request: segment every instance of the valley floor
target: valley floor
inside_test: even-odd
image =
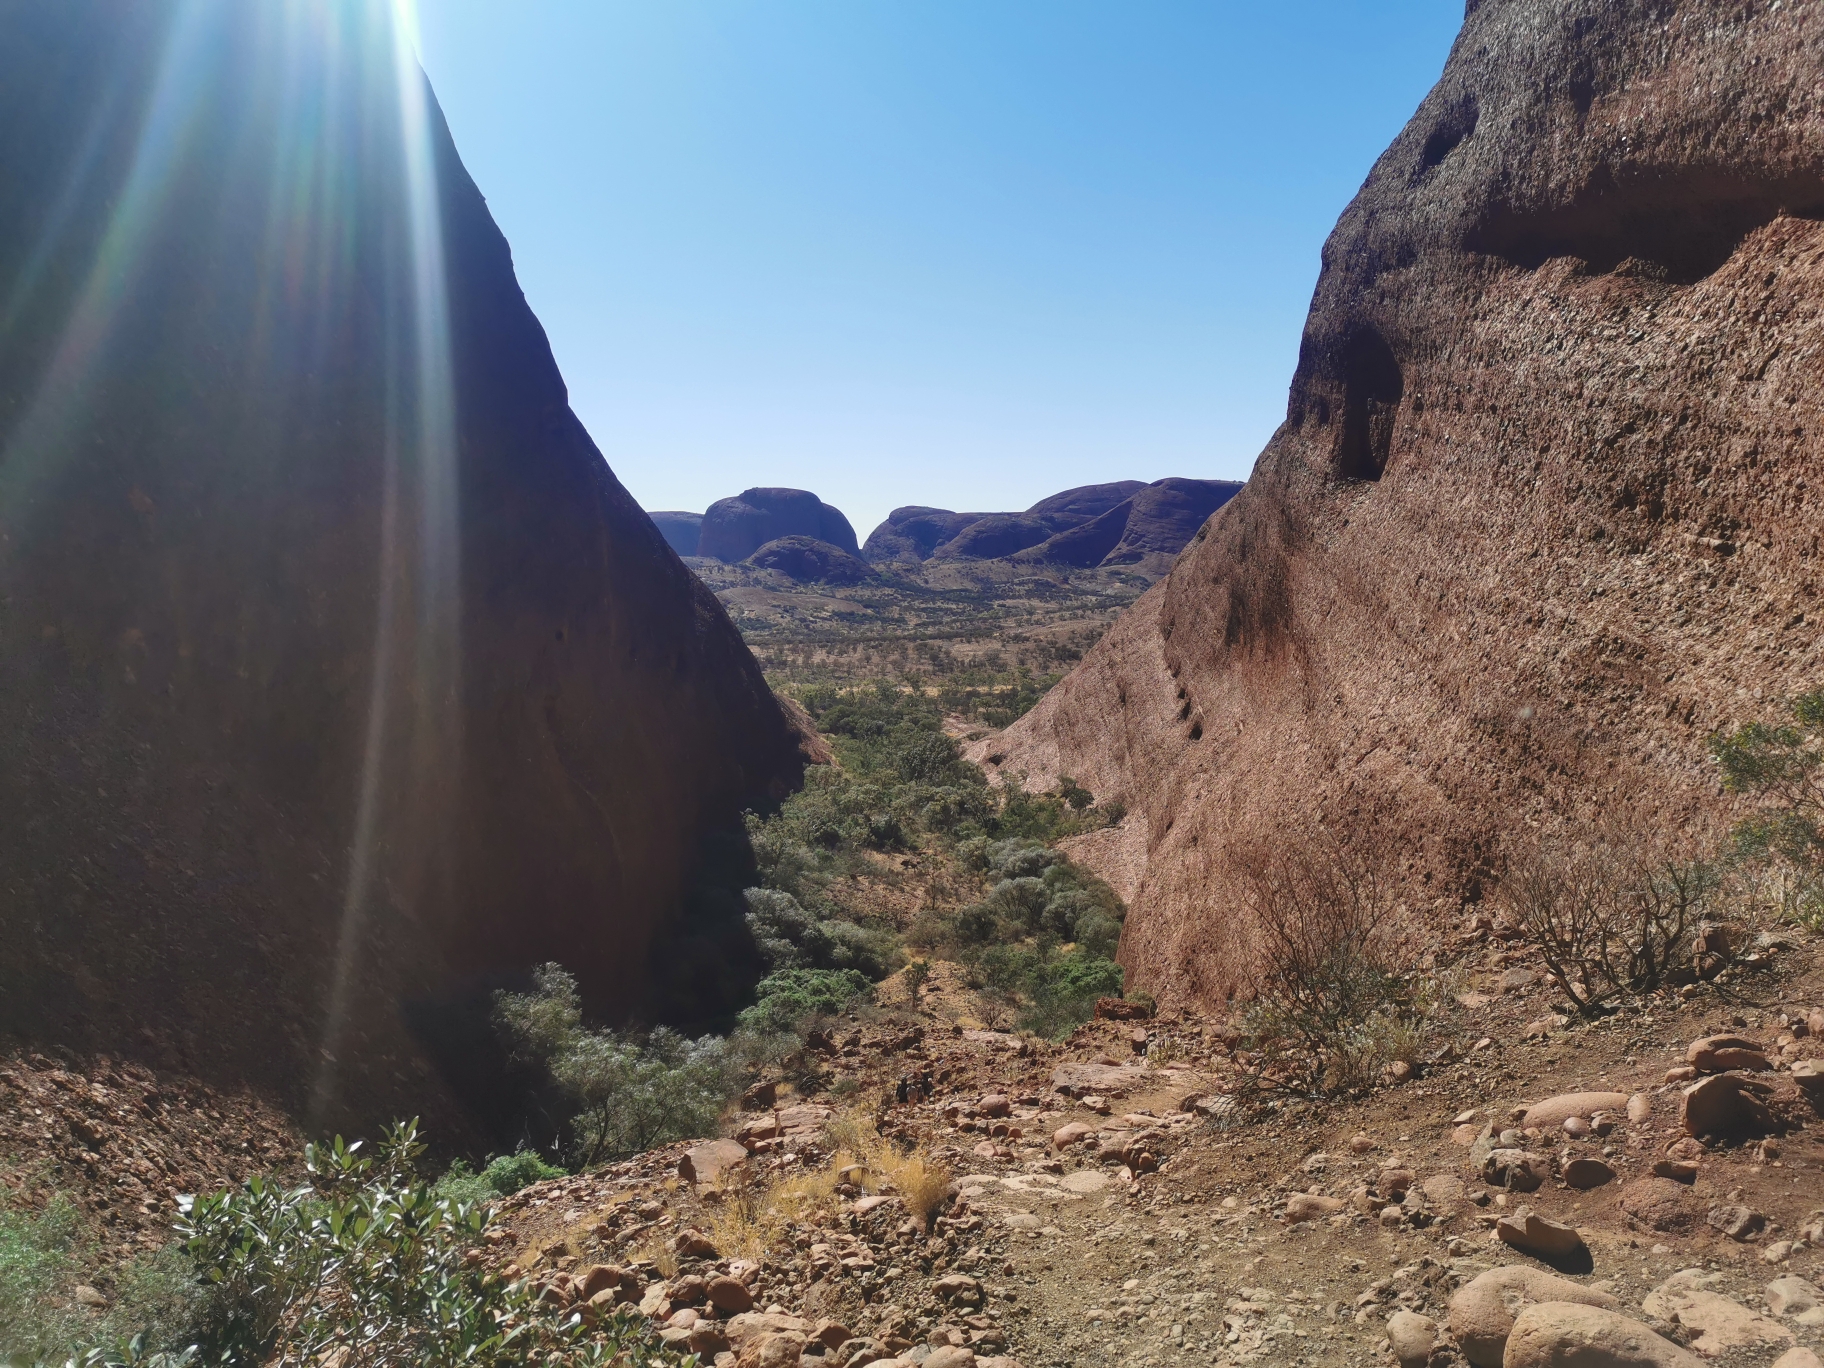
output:
[[[941,1366],[1011,1357],[1026,1365],[1377,1364],[1389,1362],[1388,1317],[1405,1309],[1447,1326],[1451,1295],[1491,1268],[1521,1264],[1606,1291],[1624,1312],[1721,1364],[1769,1364],[1794,1345],[1824,1346],[1824,1314],[1808,1311],[1824,1261],[1824,1134],[1814,1106],[1795,1106],[1780,1133],[1700,1144],[1680,1124],[1681,1083],[1665,1081],[1693,1039],[1733,1029],[1761,1040],[1784,1067],[1824,1052],[1807,1023],[1824,1000],[1819,940],[1797,936],[1733,989],[1652,999],[1591,1025],[1557,1019],[1543,986],[1522,983],[1497,942],[1469,952],[1470,988],[1450,1020],[1450,1043],[1411,1080],[1350,1104],[1250,1106],[1232,1096],[1237,1074],[1213,1025],[1181,1018],[1088,1024],[1061,1045],[980,1029],[961,981],[935,978],[916,1008],[884,986],[885,1007],[835,1024],[826,1047],[797,1062],[807,1091],[780,1086],[775,1107],[738,1116],[743,1178],[804,1187],[860,1119],[954,1173],[953,1199],[927,1233],[896,1195],[833,1187],[746,1259],[716,1246],[738,1183],[679,1179],[679,1159],[705,1148],[679,1144],[601,1173],[532,1187],[506,1202],[507,1253],[519,1269],[552,1279],[602,1263],[630,1270],[648,1312],[674,1321],[667,1337],[747,1365],[766,1333],[809,1337],[808,1363],[921,1362]],[[1555,1128],[1524,1131],[1523,1108],[1559,1094],[1621,1093],[1610,1134],[1576,1141]],[[1579,1231],[1587,1253],[1549,1263],[1503,1244],[1495,1223],[1523,1206]],[[1554,1176],[1526,1195],[1483,1180],[1486,1134],[1520,1128],[1507,1142],[1544,1156]],[[740,1279],[755,1309],[718,1319],[692,1277]],[[1614,1177],[1584,1191],[1561,1176],[1575,1157],[1602,1159]],[[925,1070],[937,1083],[930,1101],[895,1102],[897,1079]],[[1650,1177],[1669,1155],[1695,1172],[1689,1186]],[[1439,1328],[1432,1364],[1464,1361]]]

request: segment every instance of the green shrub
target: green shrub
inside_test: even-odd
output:
[[[439,1196],[412,1175],[419,1152],[415,1122],[393,1129],[373,1159],[340,1140],[305,1151],[309,1182],[293,1189],[266,1177],[188,1204],[180,1230],[195,1265],[217,1290],[229,1312],[207,1352],[208,1361],[225,1364],[409,1364],[419,1368],[502,1368],[550,1361],[575,1368],[686,1363],[662,1346],[642,1319],[625,1309],[591,1327],[539,1299],[528,1283],[505,1283],[470,1255],[485,1240],[490,1218],[486,1207]]]
[[[1049,960],[1030,971],[1026,986],[1031,1005],[1022,1013],[1020,1025],[1039,1034],[1056,1039],[1091,1018],[1097,998],[1121,994],[1126,976],[1120,966],[1113,961],[1078,951]]]
[[[478,1174],[462,1159],[455,1160],[434,1188],[438,1196],[466,1202],[487,1202],[499,1197],[509,1196],[534,1183],[566,1176],[567,1170],[548,1163],[534,1151],[523,1149],[512,1154],[497,1156]]]
[[[1755,721],[1710,738],[1710,748],[1728,792],[1759,796],[1762,808],[1737,824],[1732,833],[1731,864],[1748,872],[1749,900],[1770,906],[1777,916],[1816,931],[1824,931],[1824,690],[1811,691],[1790,702],[1791,722],[1774,724]]]
[[[895,949],[890,935],[838,918],[820,919],[805,909],[793,895],[776,889],[752,888],[743,893],[748,907],[747,923],[756,945],[769,966],[776,971],[796,968],[853,969],[875,980],[886,975]]]
[[[856,971],[795,968],[774,972],[756,986],[756,1003],[741,1014],[741,1025],[747,1030],[762,1034],[774,1034],[791,1031],[807,1018],[820,1015],[833,1015],[872,993],[872,984],[868,977]]]
[[[986,868],[1004,878],[1038,877],[1053,867],[1063,863],[1065,857],[1040,843],[1026,838],[1012,838],[986,844],[982,853]]]
[[[727,1042],[709,1035],[695,1041],[662,1027],[644,1037],[584,1027],[575,979],[553,963],[538,969],[534,994],[498,994],[495,1018],[520,1058],[543,1068],[571,1108],[565,1124],[571,1150],[580,1166],[640,1153],[657,1145],[710,1133],[733,1090],[734,1060]]]

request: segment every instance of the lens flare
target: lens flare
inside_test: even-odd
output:
[[[336,1103],[338,1072],[361,955],[377,898],[382,823],[395,784],[404,787],[406,823],[429,850],[437,848],[437,795],[448,792],[460,753],[458,726],[460,577],[456,417],[443,220],[437,170],[437,134],[427,83],[418,62],[416,14],[408,0],[392,0],[385,40],[390,44],[405,194],[408,331],[403,348],[411,363],[393,397],[382,515],[382,551],[369,708],[354,831],[310,1119],[319,1126]],[[396,698],[404,645],[410,632],[409,692],[405,699]],[[417,514],[409,539],[400,519],[408,488]],[[388,757],[409,755],[409,773],[387,776]],[[401,621],[400,586],[411,585],[411,622]],[[403,719],[412,729],[403,749],[389,731]]]
[[[170,184],[200,112],[201,70],[218,38],[205,0],[187,0],[177,11],[166,38],[150,104],[143,119],[130,170],[100,246],[27,411],[9,435],[0,456],[0,504],[12,526],[29,529],[33,498],[56,471],[58,459],[86,408],[85,400],[125,301],[146,266],[142,256],[151,227],[159,219]],[[8,304],[9,324],[25,303],[31,277],[29,269]],[[65,193],[79,195],[80,180],[73,177]],[[38,250],[47,253],[55,240],[47,235]]]

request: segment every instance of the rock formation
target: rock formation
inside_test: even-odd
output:
[[[1128,480],[1073,488],[1043,499],[1027,510],[1027,515],[1036,519],[1054,533],[1075,527],[1115,509],[1146,487],[1143,482]]]
[[[788,536],[810,537],[833,545],[855,556],[860,550],[852,527],[842,512],[806,491],[780,488],[755,488],[712,504],[703,517],[696,554],[730,563],[742,561],[767,543]]]
[[[744,562],[757,568],[774,570],[795,581],[806,583],[856,584],[875,577],[875,571],[856,555],[842,548],[811,537],[789,536],[769,541]]]
[[[1015,556],[1015,560],[1085,567],[1143,565],[1163,573],[1206,520],[1243,487],[1239,482],[1168,478],[1137,489],[1132,496],[1090,521],[1065,530]]]
[[[679,556],[693,556],[698,554],[703,515],[686,511],[660,511],[649,514],[653,523],[667,543]]]
[[[1824,31],[1802,7],[1637,0],[1483,0],[1472,5],[1443,77],[1370,175],[1328,242],[1284,422],[1247,487],[1042,706],[980,751],[1042,783],[1061,772],[1130,807],[1127,822],[1094,856],[1133,906],[1121,954],[1138,982],[1172,1003],[1218,1002],[1246,981],[1249,944],[1240,889],[1250,850],[1326,827],[1348,843],[1364,832],[1394,851],[1412,905],[1450,917],[1497,877],[1519,832],[1629,817],[1664,831],[1698,831],[1718,815],[1704,735],[1734,719],[1775,715],[1780,699],[1824,680],[1820,635],[1819,333],[1824,306]]]
[[[1151,484],[1127,481],[1072,488],[1041,501],[1022,513],[959,513],[919,506],[896,509],[869,537],[862,553],[873,564],[910,561],[1003,559],[1078,567],[1150,564],[1146,567],[1161,574],[1210,514],[1242,487],[1235,482],[1168,478]]]
[[[64,1],[12,6],[0,63],[0,795],[0,1033],[189,1068],[211,1080],[256,1079],[315,1126],[459,1112],[437,1066],[458,1070],[485,1042],[486,991],[544,960],[561,960],[608,1013],[702,1009],[739,955],[718,934],[704,848],[753,801],[797,780],[797,735],[716,601],[670,553],[583,431],[495,226],[382,0],[295,6]]]
[[[1053,533],[1045,522],[1029,514],[997,513],[978,518],[959,531],[957,535],[936,548],[932,558],[937,560],[956,559],[982,560],[1006,557],[1043,542]]]
[[[990,515],[983,513],[962,513],[922,506],[907,506],[893,510],[885,521],[870,534],[862,550],[863,557],[873,564],[929,560],[938,547],[946,543],[972,523]]]

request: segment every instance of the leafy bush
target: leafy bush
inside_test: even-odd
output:
[[[180,1231],[199,1271],[219,1292],[228,1314],[205,1352],[208,1362],[310,1364],[325,1363],[413,1365],[417,1368],[503,1368],[550,1360],[578,1368],[685,1363],[662,1346],[639,1316],[625,1310],[591,1325],[540,1300],[529,1285],[499,1280],[473,1253],[484,1241],[490,1218],[486,1207],[441,1197],[414,1177],[413,1164],[421,1150],[414,1121],[391,1131],[374,1159],[361,1154],[360,1143],[307,1147],[308,1183],[293,1189],[267,1178],[253,1178],[243,1188],[198,1199],[188,1205]]]
[[[1710,738],[1710,748],[1728,792],[1760,796],[1763,809],[1738,823],[1732,834],[1734,864],[1759,867],[1752,896],[1769,903],[1782,918],[1824,932],[1824,690],[1811,691],[1790,702],[1791,722],[1776,724],[1753,722]]]
[[[521,1059],[542,1067],[572,1107],[566,1125],[571,1150],[580,1166],[640,1153],[657,1145],[710,1133],[733,1090],[734,1060],[727,1042],[709,1035],[695,1041],[662,1027],[644,1037],[585,1028],[575,979],[554,963],[538,969],[534,994],[497,994],[495,1018]]]
[[[982,898],[957,910],[947,919],[927,920],[914,930],[915,938],[931,944],[948,944],[967,959],[974,947],[1032,941],[1045,947],[1069,941],[1099,957],[1112,957],[1126,911],[1111,887],[1052,851],[1030,840],[1016,839],[996,842],[978,841],[961,848],[964,861],[990,873],[1003,875]]]
[[[854,970],[798,969],[781,970],[762,980],[756,987],[756,1003],[742,1013],[741,1024],[745,1029],[762,1034],[775,1034],[790,1031],[808,1017],[834,1014],[844,1010],[853,1002],[870,994],[873,986],[868,977]]]
[[[875,979],[886,976],[893,954],[892,940],[886,933],[838,918],[820,919],[807,912],[791,894],[776,889],[752,888],[743,893],[748,906],[747,924],[762,955],[773,970],[798,968],[853,969]]]
[[[470,1202],[487,1202],[499,1197],[509,1196],[534,1183],[564,1176],[567,1171],[546,1161],[533,1150],[521,1150],[513,1154],[497,1156],[478,1174],[462,1159],[455,1160],[435,1188],[437,1196]]]
[[[983,852],[986,868],[1004,878],[1037,877],[1064,862],[1064,857],[1038,842],[1022,837],[986,843]]]
[[[1125,971],[1115,962],[1080,950],[1036,965],[1028,974],[1026,988],[1031,1002],[1020,1018],[1021,1027],[1055,1039],[1091,1018],[1097,998],[1122,994]]]

